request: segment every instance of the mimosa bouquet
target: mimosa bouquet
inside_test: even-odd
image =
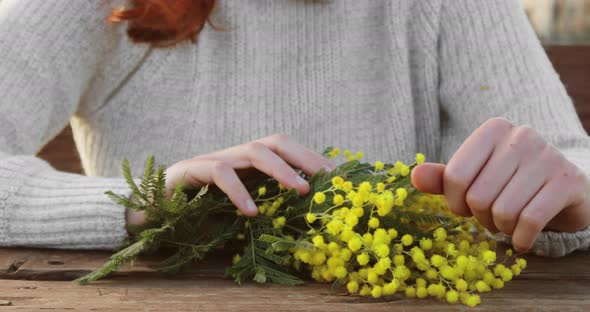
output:
[[[481,302],[479,294],[501,288],[526,267],[526,260],[514,257],[510,248],[500,260],[495,251],[496,241],[488,239],[483,229],[474,219],[454,216],[447,208],[443,197],[421,193],[414,188],[410,180],[411,169],[425,161],[424,155],[418,154],[413,164],[377,162],[373,164],[361,162],[363,154],[344,151],[345,162],[331,172],[321,171],[310,177],[302,175],[310,184],[311,190],[307,196],[299,196],[296,191],[286,189],[275,180],[261,173],[248,178],[245,183],[259,209],[259,216],[251,218],[241,215],[224,193],[214,186],[191,190],[179,183],[170,198],[166,196],[164,167],[155,168],[153,156],[148,159],[141,183],[135,183],[127,162],[123,163],[123,173],[133,192],[131,197],[107,193],[113,200],[127,208],[146,212],[148,222],[129,241],[127,245],[99,269],[77,280],[81,285],[103,278],[142,255],[153,253],[162,248],[172,249],[172,256],[153,266],[159,271],[173,274],[233,240],[242,250],[233,257],[233,265],[226,270],[226,275],[235,279],[238,284],[252,279],[259,283],[298,285],[309,279],[344,287],[352,295],[379,297],[400,293],[413,298],[434,297],[448,302],[476,306]],[[339,148],[328,148],[324,154],[332,158],[342,156]]]

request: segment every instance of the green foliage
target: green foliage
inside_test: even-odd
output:
[[[139,236],[141,237],[128,247],[111,256],[110,260],[97,270],[76,280],[80,284],[86,284],[106,277],[119,269],[122,265],[133,261],[143,254],[145,254],[156,249],[159,243],[158,236],[169,229],[167,228],[163,227],[160,229],[152,229],[143,231]]]
[[[220,194],[218,190],[211,190],[206,185],[190,198],[183,186],[183,183],[179,183],[170,198],[166,198],[165,181],[165,168],[161,166],[155,168],[155,161],[153,157],[149,157],[146,162],[144,173],[138,186],[134,180],[127,160],[123,161],[122,172],[132,192],[131,196],[119,195],[110,191],[106,193],[113,201],[126,208],[145,212],[147,221],[142,228],[131,230],[136,234],[129,239],[126,246],[112,256],[101,268],[75,281],[80,284],[84,284],[104,278],[117,271],[122,265],[134,262],[139,256],[150,254],[162,248],[171,248],[175,251],[173,255],[160,263],[154,265],[160,272],[175,273],[194,260],[201,260],[211,251],[223,245],[229,240],[235,236],[243,221],[237,219],[234,212],[223,208],[228,206],[227,201],[217,200],[215,194]],[[212,220],[218,220],[215,224],[204,226]]]
[[[225,194],[214,186],[205,186],[195,190],[178,183],[170,197],[166,197],[166,178],[164,166],[156,167],[154,157],[148,157],[144,171],[138,185],[133,177],[127,160],[123,161],[122,172],[132,192],[130,197],[107,192],[108,196],[116,203],[126,208],[145,212],[147,221],[143,227],[132,231],[137,234],[129,239],[128,244],[99,269],[77,280],[82,285],[108,276],[125,264],[131,263],[140,256],[152,253],[163,248],[171,249],[173,253],[168,258],[152,266],[162,273],[175,273],[197,260],[201,260],[214,250],[222,247],[229,241],[242,235],[243,251],[239,260],[226,270],[226,275],[241,283],[251,280],[261,283],[268,282],[298,286],[307,272],[301,271],[301,264],[294,259],[290,251],[297,249],[315,249],[310,242],[313,233],[308,233],[310,226],[305,220],[305,215],[311,211],[315,213],[330,213],[328,205],[312,205],[313,194],[332,188],[332,178],[339,176],[355,184],[368,181],[374,184],[385,182],[390,175],[376,173],[372,165],[354,160],[343,163],[331,172],[322,170],[307,178],[311,188],[307,197],[300,197],[295,190],[283,190],[276,181],[261,173],[252,175],[245,181],[245,185],[261,210],[261,214],[255,218],[248,218],[238,213]],[[449,230],[461,225],[456,220],[428,212],[410,211],[403,210],[390,214],[382,219],[383,224],[420,237],[432,236],[431,229],[442,226]],[[399,179],[392,183],[387,183],[387,189],[393,191],[401,186],[408,189],[407,205],[411,205],[420,198],[420,194],[412,187],[408,176],[398,175]],[[367,230],[368,213],[359,222],[358,231]],[[337,192],[326,192],[326,202],[330,202]],[[262,185],[267,189],[265,196],[258,196],[258,189]],[[284,217],[285,225],[276,226],[278,216]],[[385,164],[385,170],[393,168],[393,164]],[[429,228],[422,232],[419,228]]]
[[[253,280],[260,283],[264,283],[268,281],[279,284],[293,285],[299,285],[303,283],[301,279],[287,272],[286,266],[291,260],[291,256],[286,252],[273,252],[266,248],[269,244],[261,240],[253,239],[253,235],[251,235],[251,242],[245,247],[243,255],[240,260],[231,267],[226,270],[226,275],[234,278],[238,284],[242,284],[244,281]]]

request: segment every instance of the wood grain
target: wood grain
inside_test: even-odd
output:
[[[224,268],[229,264],[229,257],[215,258],[196,264],[185,273],[174,276],[162,276],[147,267],[154,260],[146,259],[132,267],[126,267],[112,278],[86,286],[73,285],[69,280],[95,268],[108,258],[109,253],[92,251],[91,252],[25,249],[0,249],[0,299],[12,303],[1,310],[69,310],[82,308],[86,310],[112,311],[143,310],[148,311],[159,310],[182,311],[190,310],[205,311],[366,311],[581,311],[590,311],[590,253],[576,253],[560,259],[555,259],[527,256],[529,267],[503,289],[482,295],[482,305],[475,309],[468,309],[460,305],[450,305],[434,300],[414,300],[398,295],[378,300],[345,295],[342,290],[331,291],[330,285],[314,283],[293,287],[247,283],[241,286],[223,277]]]

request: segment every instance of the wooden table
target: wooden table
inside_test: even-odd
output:
[[[563,258],[556,259],[527,256],[529,267],[518,277],[503,289],[482,295],[482,304],[474,309],[459,305],[451,305],[433,300],[418,300],[408,299],[400,295],[378,300],[345,295],[341,290],[333,292],[327,284],[309,283],[303,286],[291,287],[250,283],[238,287],[232,280],[223,278],[224,269],[228,264],[229,256],[214,258],[206,262],[196,264],[187,272],[174,276],[163,276],[148,269],[150,260],[142,260],[133,267],[127,267],[109,279],[86,286],[74,285],[71,280],[97,267],[108,257],[110,253],[91,251],[86,252],[24,249],[0,249],[0,311],[19,310],[74,310],[78,309],[101,311],[154,311],[158,310],[175,311],[292,311],[506,311],[590,311],[590,252],[579,252]]]

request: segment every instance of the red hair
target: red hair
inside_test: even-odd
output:
[[[216,0],[129,0],[130,6],[113,10],[108,19],[109,23],[128,22],[128,26],[127,33],[132,40],[137,43],[148,43],[152,45],[161,47],[173,45],[188,40],[195,41],[198,35],[208,22],[211,26],[210,16],[215,4]]]

